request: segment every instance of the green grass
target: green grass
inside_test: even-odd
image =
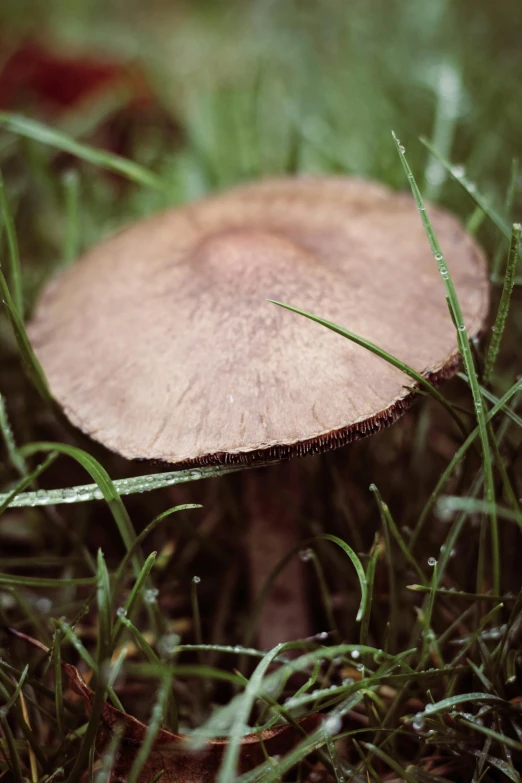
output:
[[[335,783],[406,780],[417,783],[522,783],[521,578],[522,495],[520,390],[522,325],[520,249],[522,104],[517,99],[522,60],[518,3],[390,3],[343,4],[337,0],[239,3],[150,4],[146,20],[139,0],[125,4],[53,0],[38,10],[19,0],[4,3],[0,14],[13,49],[22,35],[38,33],[58,49],[103,52],[138,63],[154,92],[156,113],[149,125],[140,113],[126,117],[127,154],[103,147],[119,98],[114,94],[51,119],[36,104],[0,113],[1,226],[0,401],[0,769],[3,781],[105,781],[123,740],[117,731],[102,750],[94,745],[105,702],[146,722],[145,740],[130,762],[127,780],[142,782],[149,750],[160,729],[232,737],[213,776],[222,783],[288,781]],[[371,177],[399,190],[412,189],[439,269],[463,358],[463,372],[439,391],[345,324],[331,324],[314,312],[318,341],[326,327],[400,367],[420,388],[418,403],[392,428],[331,454],[299,462],[303,492],[302,541],[277,567],[254,604],[245,599],[246,574],[240,542],[243,525],[239,480],[234,467],[149,472],[110,454],[67,427],[49,396],[47,383],[26,336],[24,323],[42,283],[84,249],[134,218],[251,178],[290,172],[345,173]],[[491,264],[493,329],[477,344],[466,335],[453,285],[429,221],[431,199],[454,210],[484,246]],[[299,555],[307,569],[315,637],[266,652],[251,646],[265,593],[285,562]],[[241,775],[237,771],[241,734],[287,724],[301,736],[292,750]],[[94,690],[90,715],[71,690],[63,662],[79,666]],[[326,717],[318,729],[302,731],[298,720],[318,711]],[[259,469],[268,491],[274,468]],[[392,141],[394,128],[408,152]],[[44,645],[34,648],[24,634]]]

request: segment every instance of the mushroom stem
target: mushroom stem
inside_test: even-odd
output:
[[[247,522],[246,545],[249,570],[250,593],[253,599],[258,596],[268,577],[281,560],[298,544],[301,536],[299,520],[302,497],[299,466],[292,461],[270,469],[265,468],[261,471],[248,471],[245,476],[245,487],[244,502]],[[270,649],[279,643],[309,636],[311,632],[303,564],[296,555],[287,563],[265,599],[258,623],[257,644],[262,649]]]

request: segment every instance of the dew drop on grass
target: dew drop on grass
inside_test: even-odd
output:
[[[299,558],[300,558],[302,562],[309,562],[312,558],[313,554],[311,549],[307,548],[308,549],[304,549],[299,552]]]
[[[323,641],[327,639],[328,639],[328,632],[324,631],[316,634],[314,638],[318,641]]]
[[[331,715],[325,720],[324,727],[327,732],[332,735],[338,734],[341,730],[342,726],[342,720],[339,716],[335,715]]]
[[[124,606],[120,606],[116,611],[117,616],[120,617],[126,617],[127,613],[127,611]]]
[[[201,578],[198,576],[193,576],[192,580],[193,584],[198,584],[201,582]]]
[[[152,604],[156,602],[157,597],[160,591],[156,588],[150,588],[152,589],[147,589],[144,594],[144,601],[147,603]]]
[[[434,711],[435,709],[435,705],[430,703],[425,706],[425,713],[430,713]]]
[[[71,489],[64,489],[63,492],[63,498],[66,503],[68,503],[75,502],[77,498],[77,494],[75,490]]]
[[[358,650],[353,650],[351,653],[352,660],[353,659],[358,659],[360,656],[360,651]]]
[[[179,635],[175,633],[171,633],[164,636],[159,640],[158,645],[160,651],[163,655],[167,657],[173,655],[179,645],[181,640]]]
[[[427,562],[430,567],[434,567],[437,563],[437,562],[436,558],[432,557],[429,557],[427,561]]]
[[[441,261],[443,257],[442,254],[438,253],[437,252],[434,256],[435,260],[437,261]]]
[[[40,613],[47,614],[52,608],[52,602],[49,598],[44,597],[36,599],[38,600],[35,603],[35,607]]]

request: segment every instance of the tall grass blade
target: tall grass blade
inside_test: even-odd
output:
[[[78,142],[63,132],[54,129],[36,120],[5,111],[0,111],[0,126],[15,134],[49,146],[58,150],[72,155],[100,167],[114,172],[134,182],[159,190],[165,191],[165,185],[162,180],[151,172],[134,162],[115,154]]]
[[[498,308],[494,326],[492,328],[493,332],[487,354],[486,362],[482,380],[484,384],[488,383],[491,377],[498,355],[504,331],[514,285],[515,274],[520,250],[522,231],[522,225],[517,223],[512,226],[512,231],[507,264],[502,293]]]
[[[51,399],[50,393],[47,382],[41,366],[33,350],[28,338],[22,319],[19,314],[17,307],[11,296],[5,277],[0,268],[0,293],[3,299],[3,303],[17,342],[23,364],[30,379],[45,402],[50,403]]]
[[[490,219],[499,229],[504,236],[509,240],[511,232],[509,222],[490,205],[485,197],[480,194],[475,184],[469,180],[463,167],[459,165],[454,165],[438,152],[426,138],[422,137],[420,140],[427,148],[441,163],[444,167],[451,175],[466,191],[469,195]]]
[[[490,526],[493,591],[498,593],[500,589],[500,564],[499,535],[494,503],[495,495],[491,457],[483,402],[466,325],[450,272],[430,220],[421,194],[406,158],[405,151],[395,134],[393,134],[395,144],[414,197],[434,258],[437,263],[446,291],[448,304],[453,321],[456,327],[459,347],[469,379],[481,443],[485,482],[486,499],[491,505]]]
[[[408,375],[423,388],[445,408],[464,434],[467,435],[467,431],[463,423],[451,404],[424,376],[403,362],[377,346],[373,343],[334,323],[300,309],[276,300],[269,299],[268,301],[289,311],[305,317],[319,324],[365,348]]]
[[[7,240],[10,278],[13,302],[14,306],[21,321],[23,321],[24,315],[23,292],[19,252],[17,239],[13,219],[10,211],[5,189],[3,177],[0,170],[0,213],[5,230]]]
[[[24,459],[19,452],[15,442],[6,407],[5,399],[0,392],[0,429],[9,459],[12,465],[23,478],[27,475],[28,469]]]

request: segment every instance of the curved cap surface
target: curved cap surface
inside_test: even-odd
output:
[[[146,219],[99,244],[47,286],[37,305],[28,333],[56,398],[70,420],[83,431],[126,458],[156,460],[172,464],[249,462],[326,450],[392,423],[412,400],[411,378],[370,352],[308,320],[267,302],[271,297],[337,323],[371,341],[433,380],[452,374],[456,365],[457,339],[445,298],[445,290],[413,199],[378,185],[346,177],[304,177],[261,181]],[[488,309],[487,269],[483,254],[454,217],[435,207],[428,209],[455,285],[470,335],[480,332]]]

